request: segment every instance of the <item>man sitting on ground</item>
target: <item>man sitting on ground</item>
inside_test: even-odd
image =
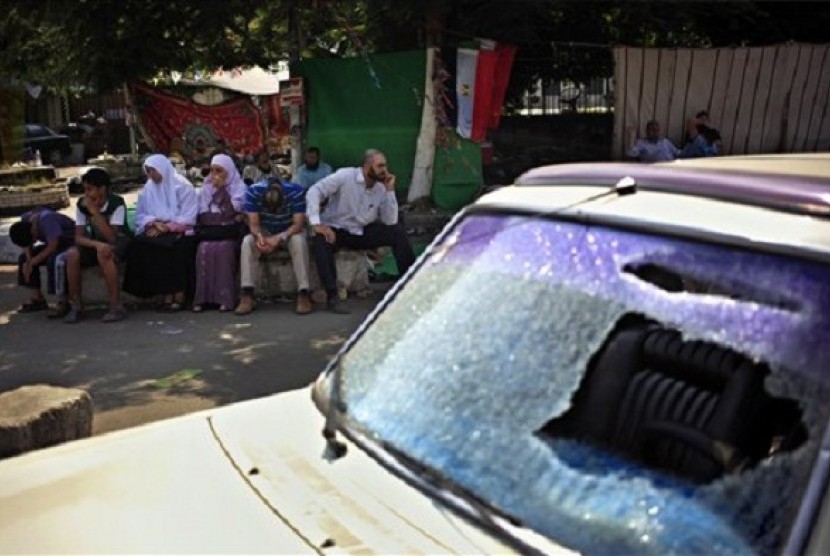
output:
[[[674,160],[680,152],[670,140],[665,137],[661,137],[661,125],[655,120],[650,120],[646,125],[646,137],[635,140],[628,152],[628,156],[637,159],[638,161],[648,163]]]
[[[254,297],[255,281],[259,281],[260,271],[260,258],[272,256],[280,248],[287,248],[290,254],[294,273],[298,286],[296,309],[297,314],[309,314],[312,310],[309,292],[309,252],[306,236],[305,206],[302,188],[298,185],[283,181],[279,178],[270,178],[265,181],[254,184],[247,189],[243,210],[246,214],[250,232],[243,240],[240,258],[240,269],[242,294],[235,312],[238,315],[247,315],[255,308]]]

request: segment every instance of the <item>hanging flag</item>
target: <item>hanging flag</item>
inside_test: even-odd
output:
[[[497,60],[496,43],[490,40],[481,40],[477,61],[475,83],[475,90],[472,125],[470,139],[477,142],[485,141],[491,115],[491,104],[493,100],[493,87],[495,68]]]
[[[433,76],[436,100],[436,116],[439,126],[449,127],[454,130],[457,122],[456,88],[457,48],[453,47],[441,47],[440,52],[440,63],[436,64],[435,71]]]
[[[497,129],[516,50],[514,46],[502,45],[490,40],[479,40],[478,48],[464,47],[457,48],[445,47],[440,48],[440,61],[436,65],[434,77],[436,99],[436,116],[440,130],[444,126],[454,128],[459,136],[478,142],[486,140],[487,129]]]
[[[477,49],[459,48],[457,55],[457,74],[456,93],[458,116],[456,131],[462,138],[470,138],[472,130],[478,53]]]
[[[490,115],[488,127],[492,129],[497,129],[500,123],[501,109],[505,99],[508,84],[516,51],[516,47],[510,45],[498,44],[495,49],[496,59],[491,90],[492,92],[492,98],[490,104]]]

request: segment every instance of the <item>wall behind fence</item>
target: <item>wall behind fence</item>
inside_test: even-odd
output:
[[[614,48],[616,88],[614,132],[612,150],[614,158],[623,158],[627,149],[627,129],[632,127],[642,136],[647,120],[656,119],[661,123],[665,134],[678,146],[682,146],[687,119],[702,109],[708,110],[712,126],[720,131],[725,154],[830,151],[830,45],[787,44],[753,48],[683,49]]]

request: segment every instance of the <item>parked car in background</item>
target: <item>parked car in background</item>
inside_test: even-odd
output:
[[[66,135],[59,134],[49,127],[41,124],[25,124],[25,131],[24,146],[26,151],[24,159],[32,159],[39,150],[43,164],[59,165],[62,161],[72,153],[70,138]]]
[[[536,168],[460,212],[360,327],[310,389],[280,394],[0,461],[0,546],[9,553],[71,552],[417,553],[772,554],[830,554],[830,441],[830,154],[760,157],[733,157],[657,165],[598,163]]]

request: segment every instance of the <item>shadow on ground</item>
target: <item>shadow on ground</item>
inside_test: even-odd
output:
[[[83,322],[73,326],[45,318],[45,313],[17,314],[14,310],[26,295],[15,287],[16,267],[3,264],[0,268],[0,391],[11,390],[23,385],[41,383],[86,389],[92,395],[96,409],[94,430],[96,434],[199,410],[303,387],[312,382],[386,291],[389,284],[374,285],[372,295],[364,299],[350,299],[345,304],[353,311],[348,315],[335,315],[319,309],[307,317],[295,315],[291,303],[264,304],[247,317],[213,311],[196,314],[190,312],[158,313],[151,309],[133,311],[127,320],[109,325],[99,321],[102,311],[94,312]]]

